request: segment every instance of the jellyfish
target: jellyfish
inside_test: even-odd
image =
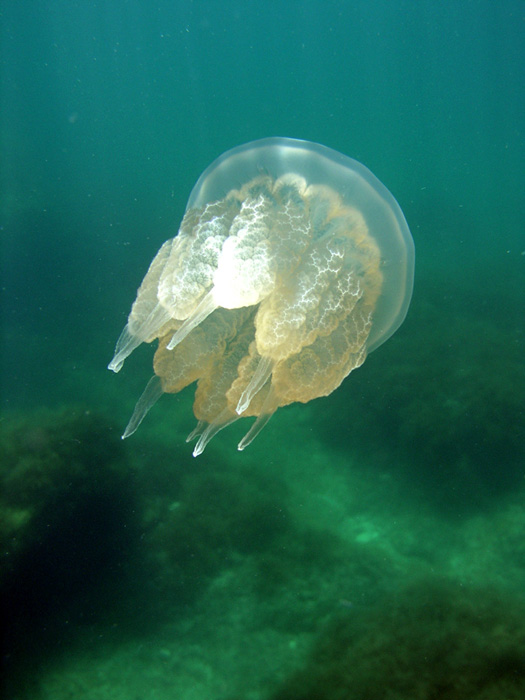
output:
[[[242,145],[223,154],[203,172],[191,192],[178,234],[161,246],[141,285],[108,369],[117,372],[138,344],[159,340],[153,362],[154,374],[138,402],[122,437],[131,436],[162,393],[176,393],[196,381],[194,408],[197,424],[187,441],[198,439],[192,455],[198,456],[217,432],[242,417],[256,418],[238,445],[240,451],[250,444],[279,407],[331,394],[369,353],[390,337],[405,318],[412,294],[415,247],[406,221],[396,199],[364,165],[323,145],[289,138],[267,138]]]

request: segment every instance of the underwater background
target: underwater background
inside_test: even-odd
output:
[[[2,317],[0,456],[0,575],[3,696],[11,699],[122,698],[137,700],[340,700],[370,698],[522,699],[525,695],[525,234],[525,4],[520,0],[431,2],[427,0],[276,1],[4,0],[1,8],[0,215]],[[185,439],[194,426],[192,388],[158,401],[136,435],[122,443],[120,436],[151,371],[152,347],[141,347],[117,377],[105,369],[144,273],[161,244],[176,233],[191,189],[202,171],[227,149],[269,135],[314,140],[361,161],[393,192],[407,219],[416,245],[416,280],[411,307],[403,326],[329,397],[281,409],[246,452],[234,449],[246,425],[229,427],[195,460]]]

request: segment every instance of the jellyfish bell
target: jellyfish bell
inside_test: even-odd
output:
[[[194,409],[198,424],[188,439],[198,438],[193,455],[199,455],[216,432],[240,417],[251,416],[257,418],[238,446],[242,450],[252,441],[278,407],[330,394],[375,349],[392,335],[406,316],[412,293],[414,266],[414,245],[408,226],[396,199],[364,165],[323,145],[287,138],[269,138],[242,145],[223,154],[203,172],[191,192],[178,235],[162,244],[142,283],[109,367],[117,373],[128,355],[141,343],[159,339],[154,361],[154,375],[137,404],[123,437],[131,436],[161,393],[175,393],[197,380]]]

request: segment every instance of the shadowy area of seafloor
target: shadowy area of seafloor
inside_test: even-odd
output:
[[[8,418],[2,421],[0,435],[0,547],[3,555],[0,564],[0,605],[2,636],[2,677],[6,692],[29,692],[40,670],[48,660],[73,644],[80,630],[88,636],[94,625],[104,620],[108,629],[119,629],[134,613],[128,606],[131,586],[130,566],[135,566],[139,528],[133,484],[118,435],[106,420],[81,409],[70,409],[63,412],[42,411],[35,414]]]
[[[347,700],[354,698],[401,700],[420,698],[433,698],[447,700],[521,700],[525,695],[525,602],[506,593],[497,593],[490,589],[468,587],[436,577],[411,583],[403,589],[386,596],[372,608],[350,609],[330,622],[320,634],[306,663],[271,696],[271,700]]]

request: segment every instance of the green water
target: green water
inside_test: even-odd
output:
[[[525,12],[523,2],[309,1],[269,2],[5,0],[1,8],[0,213],[2,272],[2,521],[16,528],[51,501],[58,521],[73,500],[89,521],[91,512],[79,494],[92,491],[95,477],[67,493],[70,464],[110,466],[130,478],[126,492],[135,523],[119,498],[113,527],[120,554],[110,547],[105,560],[73,558],[81,579],[92,583],[34,592],[40,614],[24,618],[30,586],[20,588],[4,653],[11,685],[6,697],[265,700],[269,698],[522,698],[525,693],[525,630],[521,606],[525,580],[524,328],[525,276]],[[279,410],[255,442],[242,455],[234,449],[243,430],[233,426],[217,436],[197,461],[184,439],[194,426],[191,391],[161,398],[135,436],[121,444],[117,439],[151,373],[152,348],[141,348],[117,377],[105,370],[139,284],[161,242],[176,234],[193,183],[212,160],[231,147],[266,136],[288,136],[322,143],[364,163],[395,195],[408,221],[416,245],[416,280],[411,308],[404,325],[328,398]],[[25,571],[30,580],[47,580],[54,563],[77,549],[75,528],[40,550],[40,569]],[[69,440],[95,444],[90,456],[58,448]],[[2,587],[3,607],[10,608],[18,567],[8,568],[11,583]],[[91,536],[105,541],[108,527],[94,508]],[[105,417],[85,431],[82,415]],[[2,545],[14,536],[2,523]]]

